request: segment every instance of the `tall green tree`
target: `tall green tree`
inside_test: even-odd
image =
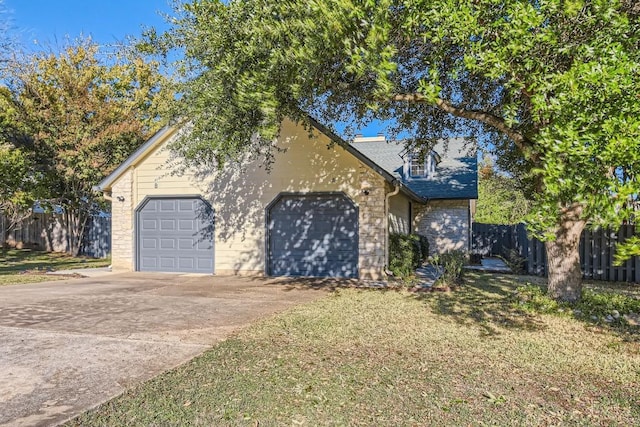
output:
[[[180,8],[172,30],[160,36],[150,32],[143,48],[182,49],[185,57],[181,64],[186,79],[177,108],[180,116],[191,120],[191,134],[175,147],[191,164],[223,162],[251,148],[269,147],[284,116],[305,123],[309,113],[326,122],[351,122],[355,128],[375,119],[391,121],[389,133],[409,135],[408,143],[427,147],[443,136],[464,133],[490,138],[502,167],[521,177],[534,202],[529,221],[530,230],[546,240],[549,292],[555,299],[576,300],[582,291],[578,249],[579,237],[587,223],[615,225],[629,216],[628,199],[637,197],[640,162],[640,29],[637,9],[633,2],[614,0],[311,0],[305,2],[274,0],[193,0]]]
[[[139,57],[106,58],[99,53],[99,46],[87,39],[68,46],[60,53],[38,53],[11,61],[6,87],[0,92],[2,103],[10,107],[0,113],[3,125],[2,132],[6,140],[32,160],[46,191],[41,201],[63,209],[63,218],[68,231],[70,252],[77,254],[80,249],[85,225],[97,201],[92,187],[108,174],[144,141],[164,124],[162,113],[172,97],[168,91],[165,79],[159,72],[157,63],[143,60]]]

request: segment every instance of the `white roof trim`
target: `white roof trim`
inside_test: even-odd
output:
[[[146,142],[142,145],[133,153],[119,166],[109,175],[102,180],[99,184],[93,187],[93,191],[108,191],[113,183],[115,181],[131,166],[136,164],[138,160],[146,155],[150,151],[164,141],[178,129],[170,126],[166,126],[157,132]]]

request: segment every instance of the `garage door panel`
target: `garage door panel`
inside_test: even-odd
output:
[[[159,203],[159,210],[163,212],[174,212],[177,210],[176,205],[176,201],[174,200],[161,200]]]
[[[182,219],[180,219],[178,225],[178,229],[180,230],[184,230],[193,231],[196,227],[196,223],[194,220]]]
[[[145,206],[144,205],[144,209],[146,213],[150,213],[157,212],[158,210],[158,205],[156,201],[154,200],[149,200]]]
[[[284,195],[270,208],[268,229],[269,237],[269,273],[273,275],[349,277],[357,277],[358,253],[357,233],[358,227],[357,209],[345,195],[323,194],[313,194],[311,195]]]
[[[213,215],[209,206],[199,198],[177,199],[151,199],[137,212],[140,227],[137,231],[139,244],[138,259],[138,269],[144,271],[189,272],[213,273]]]
[[[189,250],[193,248],[194,247],[194,243],[193,239],[189,238],[180,238],[182,239],[178,239],[178,249],[185,250]]]
[[[209,250],[213,249],[213,245],[211,241],[206,240],[202,240],[197,242],[196,241],[195,247],[200,250]]]
[[[169,257],[165,256],[161,256],[160,258],[159,256],[159,267],[163,269],[171,269],[167,271],[170,271],[174,269],[175,269],[177,262],[175,261],[177,261],[176,257],[171,256]]]
[[[163,249],[175,249],[176,247],[176,241],[173,239],[160,239],[160,248]]]
[[[155,239],[143,239],[141,242],[141,247],[144,249],[156,249],[157,247],[157,240]]]
[[[213,259],[211,258],[198,258],[197,261],[197,265],[198,269],[205,270],[213,270]]]
[[[145,219],[145,220],[142,221],[141,224],[142,229],[147,230],[155,230],[157,227],[157,222],[158,221]]]
[[[196,261],[192,258],[189,258],[181,257],[179,258],[178,259],[178,263],[179,267],[184,269],[188,269],[190,270],[195,268]]]
[[[182,200],[178,202],[178,211],[181,211],[190,212],[194,211],[194,201],[190,200]]]
[[[164,231],[168,231],[175,230],[176,228],[176,221],[173,219],[163,219],[161,220],[160,221],[160,230]]]
[[[153,258],[149,257],[142,257],[140,261],[141,263],[141,267],[146,269],[147,268],[157,268],[158,264],[158,259],[154,257]]]

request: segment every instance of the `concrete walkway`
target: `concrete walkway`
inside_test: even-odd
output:
[[[239,328],[296,304],[313,300],[326,294],[323,287],[302,286],[291,280],[285,284],[270,279],[191,275],[134,273],[119,275],[105,272],[102,276],[41,283],[0,287],[0,426],[48,426],[58,424],[96,405],[120,394],[128,388],[191,359]]]
[[[417,278],[419,282],[418,286],[425,288],[432,287],[439,277],[441,276],[442,272],[434,266],[430,264],[426,264],[418,268],[415,273]]]
[[[487,258],[483,258],[481,261],[481,265],[469,265],[465,266],[466,269],[471,270],[487,272],[506,273],[512,273],[512,271],[502,259],[494,257]]]
[[[442,274],[442,270],[430,264],[426,264],[416,270],[416,276],[419,282],[418,286],[425,288],[433,286],[438,279]],[[468,265],[464,266],[465,269],[470,270],[488,272],[511,273],[511,270],[501,258],[484,258],[481,265]]]

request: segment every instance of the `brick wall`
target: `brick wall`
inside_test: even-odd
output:
[[[359,168],[359,177],[362,190],[357,200],[359,207],[359,226],[360,230],[359,243],[359,266],[360,278],[378,280],[384,275],[385,247],[385,232],[384,228],[385,202],[385,193],[387,189],[383,178],[365,165],[361,164]]]
[[[442,253],[453,250],[461,250],[465,252],[469,250],[470,233],[469,224],[469,204],[468,200],[437,200],[428,202],[426,205],[415,205],[414,210],[414,229],[416,233],[424,235],[428,238],[430,245],[430,253]]]

